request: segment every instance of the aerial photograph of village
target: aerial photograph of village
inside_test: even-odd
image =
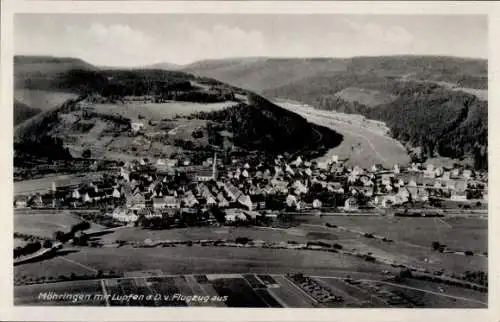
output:
[[[482,16],[273,15],[105,14],[16,14],[14,21],[14,141],[13,252],[14,306],[260,307],[264,308],[488,308],[488,49],[487,18]]]

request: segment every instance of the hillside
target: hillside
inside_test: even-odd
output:
[[[50,80],[57,79],[59,75],[67,73],[72,70],[85,70],[89,71],[98,70],[98,68],[80,59],[72,58],[44,56],[26,56],[18,55],[14,57],[14,102],[13,109],[15,126],[30,118],[40,112],[60,106],[64,102],[72,98],[76,98],[78,92],[66,86],[51,86]]]
[[[329,77],[318,77],[309,79],[279,88],[269,90],[264,93],[267,97],[280,97],[292,99],[307,103],[320,109],[329,110],[345,113],[360,114],[368,118],[385,122],[391,131],[392,136],[411,147],[422,147],[425,153],[418,158],[441,156],[460,159],[470,155],[476,155],[476,166],[485,168],[487,161],[487,101],[476,95],[442,86],[434,82],[428,82],[391,79],[372,74],[368,74],[363,76],[342,74]],[[353,99],[353,95],[338,95],[345,92],[345,88],[352,86],[361,87],[369,91],[380,91],[395,98],[391,101],[373,103],[377,101],[374,96],[368,101],[366,97]]]
[[[487,64],[485,60],[432,56],[388,56],[386,57],[323,58],[249,58],[210,60],[196,62],[183,68],[183,70],[197,75],[211,77],[230,84],[258,92],[292,84],[313,77],[330,77],[335,74],[358,75],[372,74],[384,77],[404,77],[416,80],[423,80],[444,81],[457,84],[462,87],[480,89],[487,89]]]
[[[13,117],[14,125],[15,126],[19,124],[37,114],[42,111],[39,109],[33,108],[15,99],[14,100],[14,113]]]
[[[487,158],[487,103],[488,71],[487,60],[432,56],[388,56],[386,57],[358,57],[342,59],[321,58],[317,59],[281,59],[271,58],[204,61],[185,68],[194,74],[214,77],[222,81],[258,92],[270,99],[281,98],[305,103],[320,109],[352,114],[360,114],[370,119],[385,122],[394,138],[406,144],[408,148],[419,147],[423,148],[425,154],[413,156],[417,160],[439,156],[461,159],[475,154],[476,166],[484,168]]]
[[[66,148],[74,157],[79,157],[86,149],[90,150],[92,156],[121,160],[139,157],[157,158],[177,155],[201,160],[200,156],[219,151],[226,154],[255,151],[260,152],[317,154],[339,144],[343,137],[327,128],[310,124],[302,117],[279,107],[250,92],[209,79],[180,72],[157,70],[72,70],[41,77],[31,84],[31,90],[45,89],[53,91],[62,90],[80,94],[81,99],[68,101],[57,108],[47,110],[26,121],[15,129],[16,148],[23,149],[38,142],[42,138],[55,138],[54,145],[62,144],[61,155],[65,155]],[[15,151],[19,156],[31,151]],[[133,130],[139,124],[139,130]]]
[[[264,58],[240,58],[242,59],[216,60],[198,62],[187,66],[182,70],[201,76],[211,77],[232,85],[258,92],[271,88],[277,87],[312,76],[323,74],[335,73],[346,69],[346,63],[343,59],[314,58],[310,59]]]

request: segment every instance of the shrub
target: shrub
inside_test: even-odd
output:
[[[439,242],[435,241],[433,241],[432,244],[432,249],[435,251],[437,251],[440,247],[441,246]]]

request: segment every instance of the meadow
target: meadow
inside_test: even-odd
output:
[[[138,120],[139,116],[148,120],[154,120],[156,121],[167,118],[172,118],[176,116],[185,116],[199,112],[208,112],[223,109],[238,104],[235,102],[207,103],[207,104],[188,102],[173,101],[171,102],[162,103],[142,102],[129,102],[113,104],[108,103],[102,104],[94,104],[93,106],[97,112],[107,114],[118,114],[124,117],[134,120]]]
[[[54,232],[59,231],[68,232],[71,228],[71,226],[83,221],[76,216],[69,213],[60,213],[56,213],[24,214],[14,215],[14,231],[20,233],[33,235],[42,237],[53,238]],[[103,227],[93,223],[88,231],[89,232],[102,229]]]
[[[83,248],[79,251],[39,262],[23,264],[15,267],[15,275],[21,274],[35,278],[50,276],[69,275],[76,270],[88,273],[96,270],[122,272],[159,269],[166,274],[233,273],[279,273],[302,272],[314,275],[326,275],[364,272],[370,274],[378,274],[385,269],[392,269],[388,265],[366,262],[361,259],[336,253],[279,249],[246,248],[202,247],[194,245],[190,247],[142,248],[123,247],[119,248]],[[67,261],[66,265],[58,265],[63,261]]]
[[[437,241],[448,246],[450,249],[469,250],[477,252],[486,252],[488,247],[488,220],[477,218],[462,218],[458,217],[444,218],[419,218],[399,217],[377,216],[365,216],[361,217],[353,216],[325,216],[321,217],[313,216],[301,216],[300,219],[307,223],[314,224],[323,225],[327,223],[377,235],[385,236],[386,238],[408,243],[431,249],[431,242]]]
[[[88,172],[83,174],[60,175],[52,176],[48,176],[41,178],[29,180],[18,181],[14,182],[14,195],[32,194],[37,192],[44,193],[49,191],[52,187],[52,183],[54,182],[58,183],[64,181],[66,185],[75,185],[95,179],[101,177],[102,172]]]

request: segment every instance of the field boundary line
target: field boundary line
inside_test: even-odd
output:
[[[74,264],[82,267],[95,273],[96,273],[99,271],[91,267],[75,261],[69,259],[64,257],[59,257],[62,259],[66,261],[70,262]]]
[[[286,276],[283,276],[285,280],[286,280],[297,289],[315,303],[319,303],[319,302],[304,290],[293,282],[292,280],[285,275]]]
[[[105,287],[105,282],[102,278],[100,281],[100,282],[103,293],[105,300],[106,306],[110,306],[109,299],[107,294],[106,285]]]

